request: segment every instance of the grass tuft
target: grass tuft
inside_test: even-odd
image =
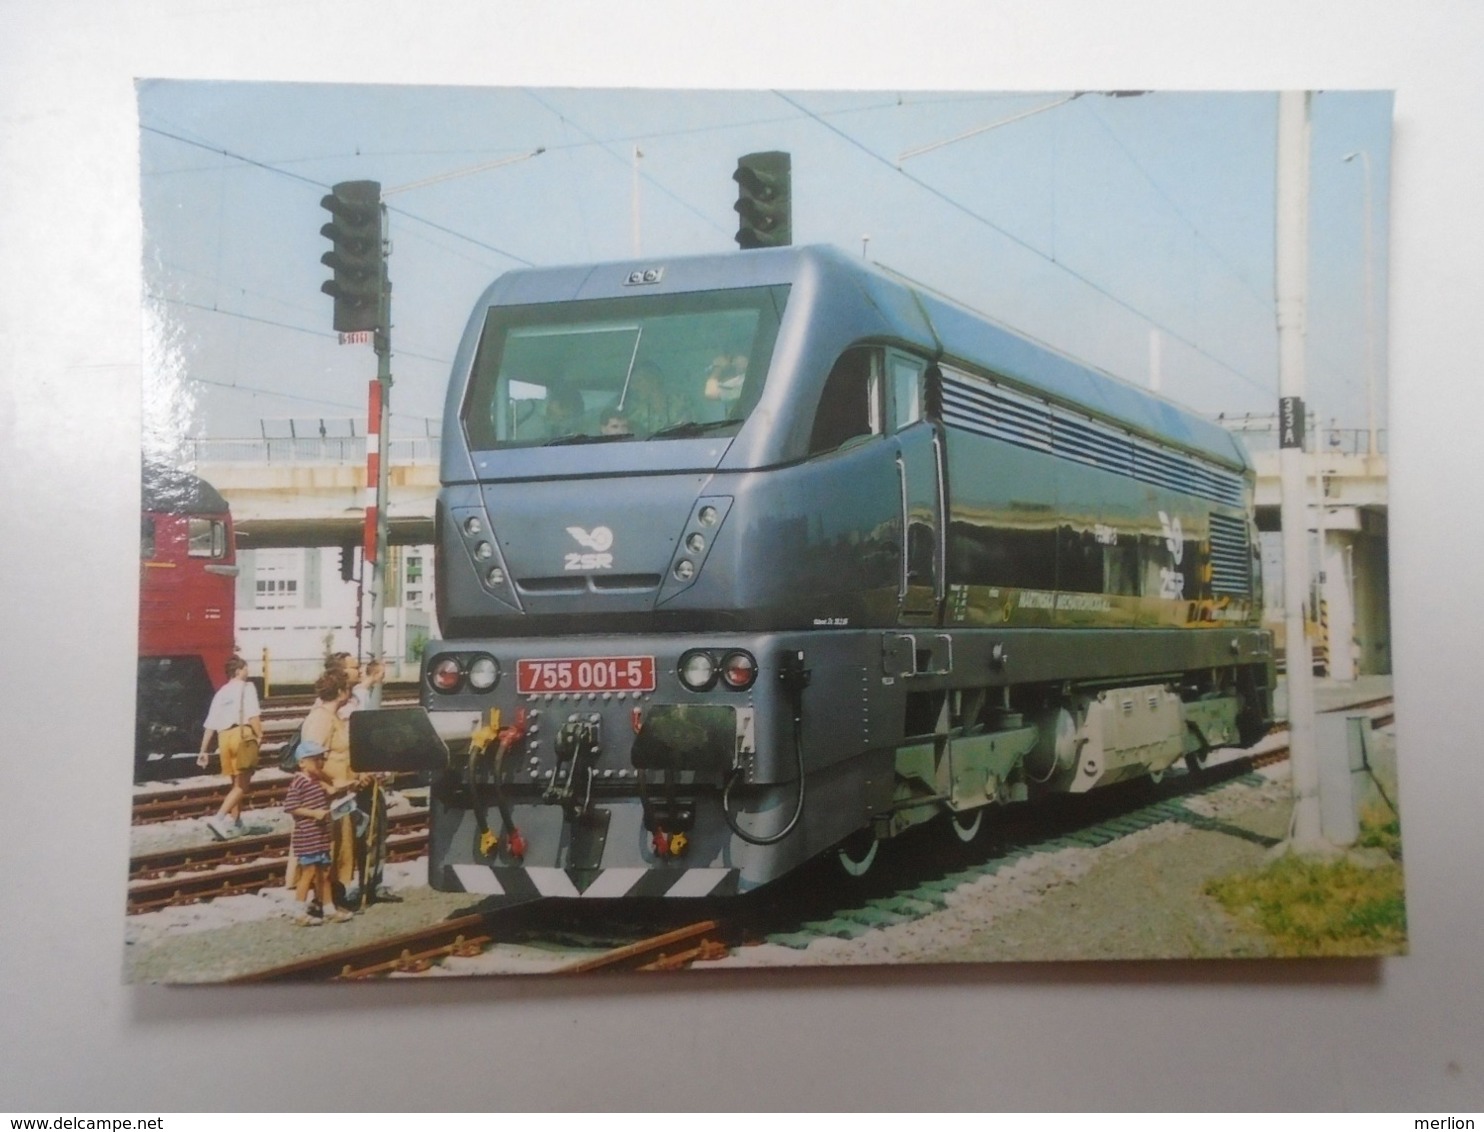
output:
[[[1385,815],[1365,814],[1359,846],[1386,850],[1390,861],[1368,868],[1349,860],[1319,861],[1287,856],[1255,873],[1236,874],[1210,881],[1204,890],[1238,918],[1253,925],[1273,939],[1276,954],[1283,956],[1356,956],[1398,954],[1406,949],[1406,923],[1399,823]]]

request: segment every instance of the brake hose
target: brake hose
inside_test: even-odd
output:
[[[722,791],[722,816],[731,832],[748,844],[756,846],[770,846],[778,843],[794,831],[802,815],[806,795],[804,758],[802,744],[802,691],[809,681],[809,671],[802,668],[802,653],[799,653],[797,666],[784,665],[779,672],[779,679],[784,685],[793,707],[793,734],[798,782],[795,810],[784,828],[775,834],[765,837],[759,837],[741,829],[730,814],[730,793],[742,773],[741,767],[735,767],[728,775]]]

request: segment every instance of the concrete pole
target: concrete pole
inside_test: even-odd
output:
[[[1375,337],[1374,314],[1373,210],[1371,161],[1367,151],[1357,151],[1343,159],[1347,162],[1358,155],[1361,160],[1363,174],[1364,250],[1364,361],[1366,373],[1368,442],[1367,455],[1373,457],[1377,455]]]
[[[1304,405],[1307,283],[1308,267],[1309,141],[1309,93],[1284,91],[1278,97],[1276,284],[1280,399],[1280,516],[1283,538],[1287,687],[1294,810],[1288,846],[1299,851],[1322,848],[1319,796],[1319,766],[1315,735],[1313,675],[1305,612],[1310,587]]]
[[[368,465],[368,473],[375,471],[374,535],[373,554],[367,563],[371,572],[371,629],[369,653],[371,659],[383,660],[387,569],[390,560],[388,507],[389,476],[390,391],[392,386],[390,332],[391,288],[386,265],[387,217],[383,205],[382,231],[383,235],[382,284],[375,344],[378,366],[377,378],[372,388],[371,405],[374,419],[368,420],[368,453],[374,450],[376,457],[374,470]],[[369,691],[369,707],[380,707],[381,684],[374,684]]]
[[[1318,432],[1313,443],[1315,518],[1317,561],[1314,565],[1315,621],[1324,637],[1326,661],[1325,675],[1334,678],[1334,643],[1329,621],[1325,615],[1329,608],[1328,593],[1327,560],[1328,555],[1326,521],[1327,517],[1325,461],[1327,453],[1326,431],[1320,422],[1322,418],[1315,412],[1314,418]]]

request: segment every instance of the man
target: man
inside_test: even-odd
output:
[[[721,353],[714,358],[707,370],[703,387],[703,394],[707,400],[719,401],[729,406],[740,398],[745,381],[749,360],[747,355]]]

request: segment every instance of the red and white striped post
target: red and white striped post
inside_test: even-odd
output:
[[[368,411],[365,524],[363,538],[363,561],[370,571],[370,660],[384,660],[384,638],[389,554],[388,495],[388,461],[382,457],[388,452],[390,407],[389,396],[392,382],[390,337],[391,287],[386,268],[386,212],[383,204],[382,225],[383,247],[378,325],[374,340],[378,364],[377,378],[369,384]],[[369,707],[380,707],[381,685],[376,682],[369,690]]]
[[[368,397],[367,454],[365,486],[363,496],[365,503],[365,516],[363,536],[363,562],[369,565],[378,563],[379,529],[379,514],[378,499],[380,479],[380,457],[382,421],[382,387],[379,380],[372,380],[369,384]]]

